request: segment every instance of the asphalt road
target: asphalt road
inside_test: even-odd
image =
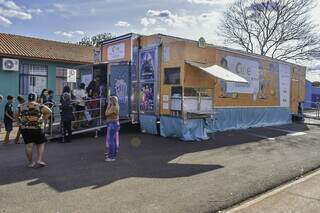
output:
[[[121,133],[120,156],[116,162],[104,162],[104,137],[94,138],[90,135],[82,135],[69,144],[61,144],[54,142],[47,144],[46,157],[49,167],[38,169],[29,169],[25,167],[24,145],[14,145],[0,146],[0,212],[42,212],[50,213],[89,212],[211,212],[228,208],[233,205],[272,188],[320,166],[320,127],[294,124],[275,128],[264,128],[225,132],[217,134],[215,138],[210,141],[197,143],[183,142],[173,139],[169,139],[127,131]]]

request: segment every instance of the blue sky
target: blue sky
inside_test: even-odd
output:
[[[134,32],[143,34],[160,33],[168,34],[193,39],[197,39],[203,36],[207,41],[217,44],[222,44],[222,40],[216,34],[219,20],[229,4],[235,0],[0,0],[0,32],[4,32],[56,40],[75,42],[85,35],[90,36],[100,33],[109,32],[117,35],[121,35],[130,32]],[[316,8],[314,18],[320,24],[320,19]]]
[[[234,0],[130,0],[55,0],[0,0],[0,32],[12,33],[49,39],[65,41],[77,41],[85,35],[89,36],[104,32],[109,32],[118,35],[130,32],[135,32],[143,34],[162,33],[194,39],[204,36],[210,42],[219,42],[215,34],[217,25],[220,18],[228,3]]]

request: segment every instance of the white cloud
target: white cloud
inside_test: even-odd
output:
[[[27,9],[26,7],[17,5],[14,1],[10,0],[0,0],[0,25],[3,26],[10,26],[12,23],[12,19],[14,18],[24,20],[28,20],[32,19],[32,14],[38,14],[42,12],[40,9]]]
[[[70,5],[68,5],[60,3],[54,3],[53,6],[53,8],[49,9],[47,9],[51,12],[58,12],[62,14],[64,16],[74,16],[78,15],[78,14],[73,7],[70,7]]]
[[[145,17],[140,18],[140,24],[143,26],[142,31],[144,34],[161,33],[168,33],[172,35],[181,37],[185,37],[197,40],[201,37],[205,37],[207,41],[216,43],[217,40],[216,31],[221,13],[213,10],[211,12],[195,14],[183,12],[179,13],[174,13],[168,10],[148,10]]]
[[[41,14],[43,11],[41,9],[37,8],[35,9],[27,9],[27,13],[28,12],[32,14]]]
[[[145,17],[143,18],[142,18],[140,22],[143,26],[148,27],[150,25],[154,25],[155,24],[157,20],[153,18],[149,18]]]
[[[16,4],[16,3],[10,0],[0,0],[0,5],[2,5],[6,8],[16,10],[20,10],[21,8],[17,5]]]
[[[211,5],[226,4],[234,2],[234,0],[186,0],[190,3],[195,4],[204,4]]]
[[[58,35],[69,38],[72,38],[76,36],[82,36],[86,33],[80,30],[75,30],[77,31],[67,31],[69,32],[63,31],[59,31],[53,32],[57,35]]]
[[[93,15],[97,14],[96,13],[96,9],[95,8],[91,8],[90,10],[90,14]]]
[[[0,8],[0,15],[4,17],[11,18],[16,18],[24,20],[32,19],[32,15],[30,13],[20,10],[6,9]]]
[[[182,14],[184,15],[174,14],[168,10],[159,11],[155,10],[148,10],[147,15],[147,16],[141,19],[141,24],[145,26],[146,27],[150,25],[160,24],[164,24],[170,27],[178,27],[182,28],[185,27],[198,26],[208,23],[206,22],[211,22],[215,19],[216,19],[217,12],[207,13],[203,13],[199,15],[188,15]]]
[[[64,4],[58,3],[54,3],[53,5],[56,9],[61,10],[65,10],[66,9],[66,5]]]
[[[91,7],[94,6],[98,6],[93,3],[90,4],[90,1],[84,5],[82,1],[79,0],[79,4],[59,3],[54,3],[51,8],[46,9],[47,12],[52,13],[56,13],[61,15],[61,16],[70,18],[71,17],[76,17],[93,16],[97,15],[97,13],[99,9],[98,7]]]
[[[8,19],[2,16],[0,16],[0,26],[6,27],[12,24],[12,22]]]
[[[122,21],[118,21],[115,25],[115,26],[120,27],[130,27],[130,24],[128,22]]]

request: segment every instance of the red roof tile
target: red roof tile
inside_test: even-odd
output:
[[[43,60],[54,61],[58,61],[72,63],[79,63],[84,64],[89,63],[93,63],[93,47],[91,47],[73,44],[47,40],[41,39],[10,34],[0,33],[0,56],[7,56],[25,58],[29,58]]]

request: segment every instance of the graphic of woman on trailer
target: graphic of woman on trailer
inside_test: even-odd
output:
[[[155,50],[149,50],[151,51],[146,51],[141,53],[141,79],[148,80],[152,80],[154,79],[155,65]]]
[[[141,97],[140,104],[140,110],[143,112],[152,112],[154,109],[154,97],[153,84],[142,84],[141,86],[141,90],[140,99]]]

